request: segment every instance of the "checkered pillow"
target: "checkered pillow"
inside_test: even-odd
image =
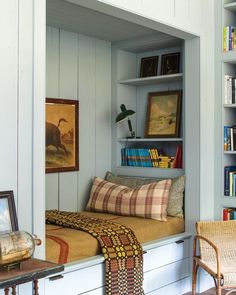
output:
[[[171,180],[167,179],[132,189],[127,187],[108,182],[100,178],[95,177],[94,180],[86,210],[91,211],[109,213],[120,215],[132,216],[148,218],[164,221],[166,221],[166,212],[169,195],[169,191],[171,184]]]

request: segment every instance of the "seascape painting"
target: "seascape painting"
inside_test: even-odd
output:
[[[178,137],[179,135],[180,112],[181,102],[181,95],[180,91],[170,91],[168,92],[162,92],[150,93],[148,99],[148,104],[146,124],[146,137]]]
[[[10,211],[8,203],[8,199],[6,198],[1,198],[0,201],[0,230],[1,234],[11,232],[12,230],[11,219],[10,215]]]
[[[69,171],[78,170],[78,101],[72,100],[58,99],[46,98],[46,119],[45,130],[46,134],[45,141],[46,149],[45,153],[46,163],[46,172],[62,172]]]

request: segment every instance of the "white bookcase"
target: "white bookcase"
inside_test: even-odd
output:
[[[164,48],[159,48],[157,42],[155,50],[152,43],[149,51],[147,47],[145,52],[139,52],[139,47],[136,43],[136,52],[132,52],[122,49],[113,48],[113,66],[115,65],[113,72],[113,94],[115,97],[115,116],[120,112],[120,105],[125,104],[127,108],[133,110],[137,113],[131,117],[132,124],[138,138],[126,139],[128,132],[128,127],[127,120],[114,126],[116,156],[113,164],[118,174],[134,174],[138,176],[156,176],[163,177],[163,175],[170,177],[175,177],[184,174],[184,169],[179,169],[148,167],[121,166],[121,149],[125,147],[130,148],[153,148],[162,149],[168,156],[176,156],[176,150],[178,145],[184,145],[184,95],[183,83],[184,78],[182,62],[184,58],[183,44],[180,39],[178,46]],[[182,106],[180,124],[180,137],[176,138],[145,138],[145,126],[147,106],[147,101],[148,93],[153,92],[168,91],[171,90],[182,90]],[[161,67],[161,59],[163,54],[171,53],[180,52],[180,72],[176,74],[166,75],[160,75]],[[158,75],[153,77],[139,78],[140,70],[141,58],[151,56],[158,56]]]
[[[216,1],[216,19],[221,20],[216,23],[216,42],[215,46],[216,50],[215,79],[216,100],[217,100],[215,112],[216,116],[215,124],[216,135],[215,133],[216,143],[216,157],[215,182],[216,186],[215,213],[216,219],[223,219],[223,208],[236,208],[236,197],[224,196],[224,167],[229,166],[236,165],[236,151],[224,151],[224,126],[231,126],[236,125],[236,104],[225,104],[225,75],[231,75],[236,77],[236,50],[234,50],[223,52],[223,28],[226,26],[236,26],[236,1],[220,0],[222,1]]]

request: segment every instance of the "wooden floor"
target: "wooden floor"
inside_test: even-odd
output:
[[[215,292],[215,288],[211,288],[213,289],[210,289],[202,293],[195,294],[198,295],[213,295],[217,294]],[[226,291],[222,291],[222,295],[226,294],[228,292]],[[185,295],[190,295],[193,293],[189,292],[187,293],[183,294]],[[236,291],[231,293],[232,295],[236,295]]]

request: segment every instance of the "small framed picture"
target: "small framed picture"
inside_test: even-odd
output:
[[[180,61],[180,53],[178,52],[174,53],[173,53],[162,55],[161,66],[161,75],[169,75],[179,73]]]
[[[146,121],[145,136],[148,137],[179,137],[181,108],[182,92],[181,90],[175,90],[177,91],[157,92],[153,93],[149,93],[148,98]]]
[[[71,171],[75,171],[79,170],[78,143],[78,124],[79,120],[78,115],[78,100],[46,98],[46,103],[45,142],[45,159],[46,173],[61,172]]]
[[[158,63],[158,56],[153,56],[151,57],[146,57],[141,59],[140,76],[141,78],[155,76],[157,75]]]
[[[16,211],[15,206],[13,191],[3,191],[1,192],[0,193],[0,234],[8,233],[10,232],[17,231],[18,229],[18,224]]]

